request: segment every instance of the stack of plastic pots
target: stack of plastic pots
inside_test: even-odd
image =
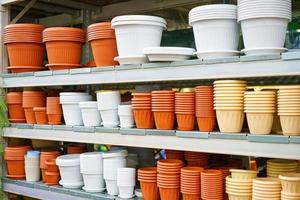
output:
[[[193,152],[185,151],[185,160],[187,161],[187,165],[190,166],[194,166],[207,168],[208,166],[208,164],[209,154],[205,153],[197,152]]]
[[[175,112],[178,126],[178,130],[185,131],[190,131],[194,129],[195,119],[195,93],[193,92],[181,92],[175,94]]]
[[[189,23],[193,28],[197,52],[198,59],[234,56],[238,54],[239,32],[239,28],[237,22],[237,6],[233,5],[219,4],[210,5],[200,6],[192,9],[189,13]]]
[[[171,130],[174,128],[175,118],[175,92],[171,90],[163,90],[159,91],[152,91],[152,112],[153,110],[155,124],[157,129],[164,130]]]
[[[40,157],[40,166],[42,173],[42,178],[45,183],[46,181],[46,173],[45,175],[46,169],[46,161],[51,159],[55,159],[57,157],[61,154],[59,151],[42,151]]]
[[[285,40],[287,27],[290,20],[292,16],[292,9],[291,0],[284,0],[286,1],[278,0],[264,0],[258,1],[246,0],[238,1],[238,22],[240,22],[243,35],[243,39],[245,47],[245,49],[241,51],[248,55],[260,54],[280,53],[286,50],[283,48]],[[268,28],[264,27],[268,23]]]
[[[103,167],[104,181],[105,179],[107,193],[111,195],[118,195],[119,193],[117,182],[117,169],[126,167],[126,162],[127,162],[126,158],[128,154],[127,150],[116,150],[114,151],[109,151],[104,153],[103,156]]]
[[[30,124],[35,124],[36,122],[35,115],[33,109],[35,107],[44,107],[46,103],[46,100],[45,93],[41,91],[24,91],[23,94],[23,103],[22,105],[25,111],[26,122]]]
[[[292,160],[275,159],[271,159],[267,161],[267,176],[270,177],[279,178],[277,177],[281,174],[288,173],[296,173],[297,169],[297,162]]]
[[[271,199],[275,199],[280,200],[281,192],[281,183],[279,179],[275,178],[255,178],[257,179],[253,179],[253,183],[252,188],[253,186],[252,193],[253,199],[266,199],[264,198]]]
[[[226,193],[228,194],[229,200],[234,199],[248,200],[252,200],[252,179],[237,179],[230,177],[232,176],[227,176],[226,179]]]
[[[96,66],[108,66],[117,65],[117,62],[114,61],[114,58],[118,56],[116,41],[115,31],[111,28],[111,23],[109,22],[103,22],[94,24],[88,26],[87,33],[88,41],[90,42],[93,54],[93,56],[95,60]]]
[[[79,108],[80,106],[83,122],[84,126],[94,127],[96,126],[100,126],[101,124],[101,117],[100,113],[98,109],[98,105],[97,101],[83,101],[79,103]]]
[[[83,125],[82,115],[81,114],[81,110],[79,106],[79,102],[84,101],[88,101],[92,100],[92,95],[91,97],[88,93],[72,92],[61,92],[60,95],[60,104],[62,104],[63,114],[65,122],[66,125],[75,126],[79,126]]]
[[[78,28],[64,27],[54,27],[52,28],[48,28],[43,31],[43,42],[45,42],[46,46],[49,64],[45,66],[52,70],[67,69],[76,68],[80,67],[82,46],[85,41],[85,36],[83,30]]]
[[[48,121],[46,111],[46,107],[34,107],[33,110],[35,115],[36,123],[37,124],[48,124]]]
[[[154,119],[152,111],[151,98],[151,93],[132,93],[133,98],[131,99],[135,123],[137,128],[144,129],[150,129],[154,127]]]
[[[166,158],[169,159],[175,159],[184,161],[184,153],[183,151],[173,150],[165,150]]]
[[[86,153],[80,154],[80,170],[83,177],[84,185],[83,189],[88,192],[101,192],[105,190],[105,185],[103,175],[103,160],[102,153],[100,152],[90,152]]]
[[[22,99],[23,93],[21,92],[8,92],[6,96],[6,101],[8,105],[9,117],[9,121],[12,123],[22,123],[26,122],[24,110],[22,106]]]
[[[159,192],[157,185],[157,168],[155,167],[144,167],[146,168],[142,168],[138,169],[138,181],[140,182],[140,186],[142,191],[143,197],[144,200],[158,200],[160,199]]]
[[[38,71],[44,69],[43,65],[43,61],[44,47],[42,40],[42,32],[44,28],[42,25],[34,24],[12,24],[5,27],[4,32],[4,44],[6,44],[7,48],[10,66],[11,67],[7,67],[14,73],[27,72]]]
[[[177,160],[168,159],[164,160],[159,160],[157,163],[157,171],[158,169],[157,181],[160,193],[161,200],[179,200],[180,198],[180,171],[184,164],[181,160]]]
[[[185,167],[181,169],[181,192],[183,195],[183,200],[200,200],[201,198],[201,186],[200,188],[201,182],[201,173],[203,170],[203,168],[199,167]]]
[[[51,125],[60,125],[62,122],[62,114],[63,114],[61,105],[60,104],[60,98],[58,97],[47,97],[46,104],[46,112],[48,120],[48,124]]]
[[[216,119],[216,115],[213,106],[213,98],[214,100],[213,91],[213,87],[211,86],[198,86],[194,89],[196,89],[196,114],[199,130],[205,132],[209,132],[214,130]]]
[[[131,105],[119,105],[118,108],[118,113],[120,121],[120,127],[123,128],[132,128],[134,125],[134,120],[133,116],[132,107]]]
[[[300,173],[286,173],[281,175],[280,174],[279,178],[281,181],[282,188],[281,195],[281,199],[284,200],[293,200],[300,199]]]
[[[248,126],[251,134],[270,134],[273,124],[274,114],[276,111],[276,95],[275,91],[250,91],[244,93],[244,108],[247,118]]]
[[[300,94],[300,85],[295,85],[297,86],[281,86],[278,91],[277,95],[278,111],[278,115],[280,116],[280,120],[282,128],[283,134],[289,136],[299,136],[300,134],[300,102],[299,98]]]
[[[87,152],[86,145],[84,144],[71,144],[67,146],[67,154],[79,154]]]
[[[31,182],[35,182],[40,180],[40,168],[39,164],[40,160],[40,152],[38,151],[28,151],[26,155],[25,156],[25,169],[26,181]]]
[[[80,172],[80,154],[71,154],[67,155],[63,155],[56,158],[56,165],[58,165],[61,177],[61,179],[59,182],[59,184],[66,188],[80,188],[84,185],[83,182],[83,178]]]
[[[212,200],[210,199],[219,200],[223,200],[223,178],[222,171],[218,170],[214,170],[212,169],[210,170],[205,170],[201,172],[201,198],[204,200]]]
[[[97,91],[97,95],[98,109],[100,112],[102,120],[102,125],[105,127],[111,128],[116,127],[119,125],[118,108],[118,107],[121,103],[121,96],[119,91]]]
[[[214,82],[214,108],[216,111],[217,116],[217,120],[219,127],[220,131],[224,133],[237,133],[241,132],[243,126],[244,118],[244,93],[246,90],[246,81],[238,80],[222,80]]]
[[[125,199],[129,199],[133,197],[134,195],[134,189],[136,182],[136,169],[134,168],[118,168],[117,171],[117,182],[119,193],[119,197]]]
[[[113,18],[111,22],[112,26],[115,30],[116,34],[117,46],[119,56],[115,58],[120,64],[138,64],[147,62],[147,58],[143,53],[143,49],[147,47],[158,47],[160,46],[163,29],[167,28],[166,27],[166,21],[162,18],[153,16],[139,15],[126,15]],[[132,45],[132,41],[135,41],[135,45]]]
[[[28,146],[16,146],[14,147],[5,147],[4,154],[4,160],[6,161],[7,167],[7,177],[13,179],[25,179],[25,165],[24,161],[25,159],[24,157],[28,150],[32,149]]]
[[[45,184],[50,185],[58,185],[60,177],[59,169],[57,165],[56,164],[56,159],[54,158],[52,158],[45,161],[46,168],[45,171]]]

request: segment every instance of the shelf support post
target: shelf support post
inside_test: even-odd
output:
[[[88,26],[92,23],[92,11],[87,9],[85,9],[81,12],[83,12],[83,28],[86,30]],[[82,60],[84,64],[91,60],[91,52],[89,43],[86,37],[86,42],[84,46],[83,51]]]
[[[4,27],[9,24],[10,18],[10,10],[9,6],[1,6],[0,9],[0,36],[1,34],[0,41],[0,46],[1,44],[0,51],[0,65],[1,63],[0,70],[0,75],[7,72],[8,60],[8,58],[6,50],[3,39],[4,31]],[[0,80],[0,84],[1,86],[1,82]]]

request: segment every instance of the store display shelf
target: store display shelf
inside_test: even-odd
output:
[[[28,182],[20,180],[13,180],[4,178],[3,181],[3,191],[6,192],[21,195],[38,199],[49,200],[71,200],[69,199],[76,200],[84,200],[88,199],[99,200],[119,200],[119,198],[102,193],[88,193],[82,190],[78,189],[67,189],[60,186],[48,186],[40,182]]]
[[[169,81],[192,80],[224,79],[229,78],[254,78],[265,77],[300,76],[300,55],[292,55],[288,54],[281,57],[277,55],[255,56],[247,56],[228,58],[203,60],[193,60],[169,63],[149,63],[141,65],[135,65],[89,68],[84,68],[68,70],[34,72],[15,74],[2,74],[2,88],[44,86],[56,86],[102,84],[132,83],[155,82]]]
[[[25,125],[14,125],[14,127],[6,128],[4,130],[4,137],[17,138],[22,138],[48,140],[72,142],[90,143],[97,144],[105,144],[125,146],[151,148],[180,150],[224,154],[250,156],[275,158],[294,159],[300,160],[300,143],[299,136],[290,137],[286,136],[276,135],[260,136],[243,133],[237,134],[228,134],[216,132],[214,133],[206,133],[194,131],[187,132],[181,131],[166,131],[154,130],[132,129],[111,129],[100,127],[93,128],[60,126],[54,127],[47,125],[45,127],[41,126]]]

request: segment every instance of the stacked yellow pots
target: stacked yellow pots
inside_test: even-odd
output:
[[[273,177],[278,178],[278,176],[284,173],[295,173],[297,170],[297,161],[290,160],[276,159],[271,159],[267,161],[267,176],[269,177]]]
[[[253,189],[252,196],[253,196],[252,200],[270,199],[275,200],[280,200],[281,194],[281,183],[279,179],[277,178],[255,178],[257,179],[253,179]]]
[[[289,136],[296,136],[300,135],[300,85],[295,85],[297,86],[281,86],[278,91],[278,115],[280,116],[280,120],[282,128],[283,134]]]
[[[231,176],[227,176],[226,179],[226,193],[228,194],[229,200],[252,200],[252,180],[257,177],[257,173],[256,171],[248,170],[243,170],[231,169],[230,172],[231,172]]]
[[[300,198],[300,173],[286,173],[288,174],[283,174],[279,176],[279,177],[281,181],[282,188],[281,195],[281,200],[299,200]]]
[[[274,114],[276,111],[276,92],[274,91],[248,91],[250,92],[245,92],[244,97],[244,108],[247,118],[248,126],[251,134],[270,134],[273,124]]]
[[[217,121],[221,132],[228,133],[240,133],[243,126],[244,118],[244,93],[246,90],[246,81],[238,80],[221,80],[214,82],[214,108],[216,111],[217,117]]]

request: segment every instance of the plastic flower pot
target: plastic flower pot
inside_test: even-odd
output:
[[[100,113],[103,121],[102,124],[104,127],[108,127],[110,128],[117,127],[119,124],[118,110],[117,108],[115,109],[110,109],[104,110],[100,110]]]
[[[52,172],[46,171],[45,174],[45,184],[50,185],[58,185],[60,177],[60,176],[59,172]]]
[[[243,110],[216,110],[217,118],[218,126],[219,124],[220,131],[226,133],[226,132],[237,133],[241,132],[244,120],[244,114]]]
[[[40,180],[40,169],[38,164],[35,166],[27,166],[25,163],[25,169],[26,181],[29,182],[36,182]]]
[[[180,160],[184,160],[184,153],[182,151],[170,150],[165,150],[167,160],[168,159],[173,159]]]
[[[288,173],[280,175],[279,174],[279,178],[281,181],[282,187],[282,191],[288,193],[294,193],[299,194],[300,192],[300,174],[298,173]]]
[[[232,169],[230,170],[231,174],[231,177],[234,179],[253,179],[257,177],[257,173],[258,173],[257,171],[249,170],[242,170],[236,169]]]
[[[180,198],[180,189],[178,188],[163,188],[159,187],[159,189],[161,200],[179,200]]]
[[[60,114],[47,114],[48,122],[49,125],[58,125],[62,124],[62,116],[64,115]]]
[[[118,108],[118,113],[120,120],[120,127],[123,128],[130,128],[134,126],[134,120],[133,116],[132,107],[131,105],[119,105]]]
[[[200,131],[205,132],[210,132],[214,130],[215,126],[215,117],[197,117],[197,121],[198,125]]]
[[[282,128],[283,131],[283,135],[292,136],[296,136],[300,135],[300,127],[299,123],[300,119],[300,115],[295,115],[279,114],[280,116],[280,121]]]
[[[102,121],[101,118],[100,113],[98,109],[97,101],[84,101],[79,103],[79,106],[81,110],[82,118],[84,126],[89,126],[91,127],[96,126],[100,126]]]
[[[117,62],[113,59],[118,56],[117,48],[116,43],[116,39],[114,38],[102,38],[104,39],[100,39],[94,40],[90,42],[91,44],[93,55],[97,66],[112,66],[117,65]]]
[[[83,173],[82,175],[83,177],[84,185],[83,189],[88,192],[96,193],[97,192],[103,192],[105,189],[105,183],[103,178],[103,174],[87,174]]]
[[[46,160],[47,160],[58,157],[61,153],[58,151],[42,151],[40,157],[40,167],[43,171],[43,168],[45,171],[46,167]],[[44,178],[46,177],[43,177],[44,182],[45,180]]]
[[[152,112],[151,109],[137,109],[133,108],[133,111],[135,123],[137,127],[137,128],[142,129],[152,129],[154,126],[154,117]]]
[[[39,124],[48,124],[48,121],[46,112],[46,108],[44,107],[34,107],[33,109],[35,117],[36,123]]]
[[[174,127],[175,120],[175,116],[174,112],[161,112],[155,111],[154,114],[154,118],[155,124],[157,129],[164,130],[172,130]]]
[[[101,152],[86,152],[88,153],[84,153],[80,154],[80,170],[82,174],[103,174],[103,157]]]
[[[245,115],[247,116],[247,121],[249,129],[251,134],[270,134],[271,130],[272,130],[274,115],[273,113],[253,113],[249,112]]]
[[[143,198],[146,200],[159,200],[160,198],[159,194],[159,190],[157,186],[156,182],[149,183],[149,182],[140,181],[141,191],[142,189]]]
[[[57,165],[56,164],[56,159],[54,158],[50,158],[52,159],[49,159],[45,161],[46,168],[45,168],[47,172],[59,172],[59,169]]]
[[[24,110],[22,106],[22,92],[10,92],[6,94],[6,99],[8,106],[10,122],[17,122],[19,123],[26,122]]]
[[[110,151],[106,153],[103,154],[103,159],[104,157],[103,163],[103,167],[104,179],[107,180],[117,180],[117,169],[126,167],[126,158],[127,154],[128,154],[126,150],[121,150],[119,151]]]
[[[135,168],[118,168],[117,171],[117,183],[119,191],[120,194],[118,195],[122,198],[131,198],[133,195],[134,188],[136,180],[135,173],[136,175],[136,171]]]
[[[176,114],[176,117],[178,126],[178,130],[185,131],[190,131],[194,129],[195,117],[195,115],[191,114]]]
[[[103,91],[98,91],[96,92],[97,94],[98,110],[109,110],[116,109],[119,107],[117,106],[121,104],[121,99],[120,92],[118,91],[107,91],[101,92]]]
[[[58,97],[47,97],[46,104],[46,109],[47,107],[46,113],[49,115],[62,114],[62,108],[60,104],[60,98]]]

